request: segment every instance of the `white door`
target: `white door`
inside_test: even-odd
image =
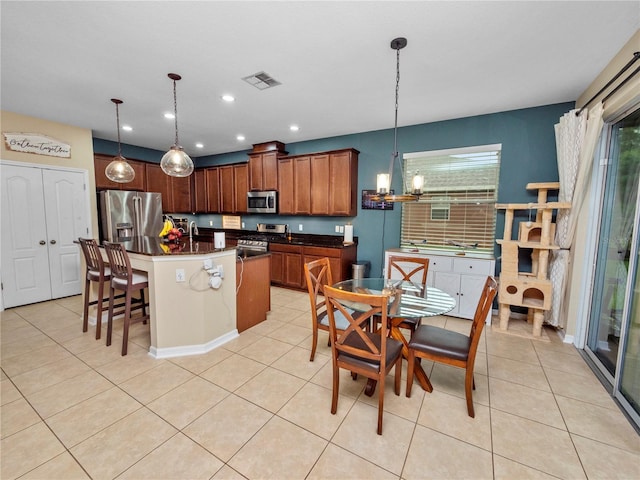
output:
[[[79,251],[73,240],[88,233],[89,222],[86,205],[86,192],[84,188],[84,174],[79,172],[45,169],[2,164],[1,169],[1,196],[2,230],[1,263],[3,307],[7,308],[81,293],[81,279]]]
[[[73,243],[80,237],[85,237],[88,232],[88,224],[84,185],[84,173],[52,170],[43,170],[43,186],[45,202],[46,226],[48,242],[52,299],[81,293],[82,284],[79,246]]]

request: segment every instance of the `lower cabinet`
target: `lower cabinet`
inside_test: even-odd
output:
[[[237,293],[236,297],[237,325],[238,332],[244,331],[265,320],[270,309],[270,284],[269,279],[271,267],[271,258],[268,254],[264,256],[254,257],[236,262],[236,287]]]
[[[304,285],[303,278],[304,276],[302,264],[302,246],[270,243],[269,250],[272,256],[271,279],[273,284],[301,289]]]
[[[329,258],[334,283],[351,278],[351,272],[352,264],[356,261],[357,251],[357,246],[353,245],[342,248],[338,247],[330,247],[308,246],[270,243],[269,250],[272,256],[271,277],[272,284],[299,289],[306,289],[306,280],[304,276],[304,263],[325,257]]]
[[[401,249],[392,249],[385,252],[385,265],[388,265],[388,255],[426,257],[430,258],[427,280],[427,284],[448,293],[456,300],[456,306],[448,315],[469,319],[473,318],[487,276],[495,274],[495,260],[491,258],[477,258],[440,255],[429,252],[425,253],[406,252]],[[491,311],[486,320],[487,325],[491,323]]]

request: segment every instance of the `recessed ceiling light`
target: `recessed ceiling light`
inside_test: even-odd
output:
[[[290,131],[297,131],[299,130],[299,126],[295,125],[292,125],[288,128],[290,128]]]
[[[245,140],[245,136],[243,135],[237,135],[236,138],[238,141],[243,141]]]
[[[202,148],[205,146],[201,143],[199,142],[194,145],[198,148]]]
[[[133,130],[133,128],[131,126],[127,125],[123,125],[122,128],[122,130],[127,131],[129,132]]]
[[[221,97],[222,99],[223,100],[227,102],[232,102],[236,99],[232,95],[226,94]]]
[[[172,113],[168,112],[164,114],[164,117],[167,119],[174,119],[175,117],[176,116]]]

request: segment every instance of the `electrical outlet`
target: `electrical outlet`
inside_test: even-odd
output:
[[[213,220],[210,220],[209,222],[209,226],[213,227]]]
[[[299,231],[303,231],[303,224],[299,224]]]
[[[339,226],[339,233],[344,233],[344,226]]]
[[[338,233],[340,232],[340,227],[341,226],[337,225],[335,227],[335,232]]]
[[[175,274],[176,282],[185,282],[186,280],[185,270],[183,269],[176,269]]]
[[[244,229],[245,229],[245,222],[242,222],[241,224],[241,228]]]
[[[217,270],[220,278],[224,278],[224,274],[223,265],[219,264],[221,265],[216,265]]]
[[[213,265],[213,264],[211,259],[207,259],[203,261],[203,268],[206,270],[211,269]]]

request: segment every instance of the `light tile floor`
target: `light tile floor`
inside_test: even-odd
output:
[[[536,478],[640,479],[640,438],[573,347],[562,343],[554,332],[549,333],[550,342],[528,340],[485,329],[476,362],[475,420],[467,416],[464,398],[462,369],[424,362],[435,389],[430,395],[415,386],[411,398],[393,395],[392,375],[387,379],[383,436],[376,435],[377,401],[363,394],[365,379],[352,380],[347,372],[342,372],[337,415],[330,415],[331,387],[330,350],[322,333],[314,363],[308,360],[311,336],[308,297],[302,293],[272,288],[272,311],[266,321],[206,355],[160,360],[148,357],[149,326],[136,324],[130,338],[129,355],[120,357],[121,325],[117,326],[112,347],[94,339],[94,331],[81,333],[81,297],[75,297],[10,309],[1,316],[1,479],[204,479],[233,478],[316,479],[324,478],[383,479],[513,479]],[[457,330],[467,329],[468,321],[449,317],[435,317],[428,322]]]

